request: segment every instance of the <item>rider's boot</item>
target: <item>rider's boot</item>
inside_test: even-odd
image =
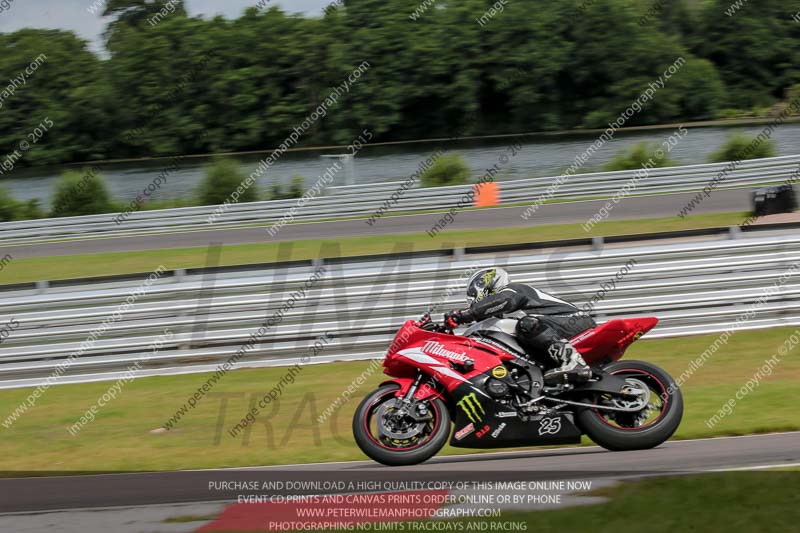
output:
[[[552,384],[566,382],[583,382],[588,380],[592,374],[591,369],[586,363],[580,353],[567,340],[563,339],[555,342],[548,348],[549,355],[562,366],[547,371],[544,375],[545,383]]]

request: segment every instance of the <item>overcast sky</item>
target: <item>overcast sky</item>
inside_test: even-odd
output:
[[[104,29],[105,21],[101,18],[90,13],[88,9],[95,0],[9,0],[11,4],[10,8],[0,14],[0,32],[9,32],[25,27],[70,29],[82,37],[92,42],[96,51],[100,46],[100,35]],[[233,18],[237,17],[248,7],[256,4],[258,0],[184,0],[190,15],[212,16],[219,14]],[[321,14],[323,9],[332,0],[271,0],[269,5],[280,5],[285,11]]]

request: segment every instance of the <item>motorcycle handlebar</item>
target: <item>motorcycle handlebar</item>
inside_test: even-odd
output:
[[[452,329],[448,328],[443,324],[438,324],[433,321],[430,315],[427,311],[416,323],[418,327],[427,331],[431,331],[439,333],[452,333]]]

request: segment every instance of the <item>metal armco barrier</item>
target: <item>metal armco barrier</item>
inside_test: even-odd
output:
[[[746,329],[800,324],[800,237],[795,231],[760,231],[733,239],[706,237],[689,241],[653,241],[610,245],[599,252],[583,245],[546,251],[530,249],[484,249],[471,253],[415,253],[322,262],[324,276],[301,295],[235,368],[297,364],[321,335],[329,334],[332,339],[311,363],[381,357],[402,321],[419,316],[433,303],[437,317],[450,308],[463,306],[465,278],[478,266],[497,264],[506,268],[515,281],[531,283],[581,305],[595,297],[594,313],[599,323],[613,317],[658,316],[662,322],[645,338],[665,337],[723,331],[743,313],[754,308],[755,316],[741,325]],[[167,272],[114,321],[69,365],[55,383],[71,383],[116,379],[138,361],[138,376],[211,371],[238,351],[254,332],[304,286],[321,264],[319,260],[280,265],[227,268],[210,273]],[[147,276],[143,275],[97,281],[82,280],[35,287],[0,287],[0,325],[14,320],[19,324],[0,345],[0,389],[39,385],[79,348]],[[148,347],[168,329],[173,334],[156,353]],[[625,263],[632,265],[628,273],[619,275]]]
[[[207,206],[134,212],[121,225],[113,221],[117,214],[97,215],[0,223],[0,238],[7,245],[19,243],[71,238],[135,235],[250,225],[269,225],[277,222],[297,204],[297,199],[228,205],[211,225],[208,221],[218,206]],[[358,185],[328,188],[325,196],[313,198],[295,211],[294,221],[308,221],[352,217],[370,217],[399,188],[401,182]],[[718,163],[654,169],[637,186],[637,194],[701,191],[709,181],[726,167],[727,163]],[[800,168],[800,155],[744,161],[719,184],[718,189],[780,182],[784,181]],[[552,194],[551,199],[599,198],[611,197],[633,178],[637,171],[574,174]],[[388,211],[392,213],[410,212],[431,209],[447,209],[456,206],[473,185],[430,188],[412,188],[405,191],[401,200]],[[499,203],[520,203],[533,202],[553,184],[557,177],[544,177],[521,180],[499,182]]]

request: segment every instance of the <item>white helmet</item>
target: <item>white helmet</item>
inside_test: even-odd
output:
[[[504,269],[493,267],[479,270],[472,275],[467,284],[467,301],[470,303],[481,300],[486,297],[495,293],[505,287],[510,283],[509,275]]]

